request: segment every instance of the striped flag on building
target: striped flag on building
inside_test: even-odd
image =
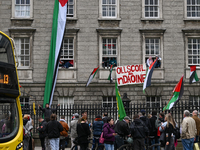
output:
[[[191,84],[195,82],[199,81],[199,79],[196,72],[196,66],[190,66],[190,79],[189,83]]]
[[[156,59],[150,66],[147,70],[146,76],[143,84],[143,92],[145,92],[145,89],[149,86],[151,85],[151,80],[153,72],[154,69],[157,63],[158,57]]]
[[[90,75],[87,82],[86,87],[90,84],[92,80],[95,76],[99,68],[99,67],[95,68],[94,69]]]
[[[67,4],[68,0],[55,0],[53,17],[52,32],[51,37],[51,41],[49,57],[47,72],[46,79],[45,87],[44,98],[43,107],[45,107],[45,103],[49,103],[51,107],[54,92],[57,78],[59,62],[59,55],[61,47],[61,44],[62,42],[65,29],[66,21],[67,8]]]

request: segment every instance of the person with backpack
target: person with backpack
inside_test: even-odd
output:
[[[149,133],[149,139],[150,145],[157,144],[159,143],[159,139],[157,135],[157,130],[158,130],[155,126],[155,125],[157,118],[157,112],[156,111],[152,111],[152,117],[149,119],[151,127],[150,126]],[[160,150],[160,146],[157,146],[157,150]],[[155,150],[155,147],[153,147],[153,150]]]
[[[92,150],[95,150],[96,149],[96,145],[100,146],[98,145],[100,145],[99,140],[100,137],[103,130],[103,128],[104,122],[102,120],[100,115],[97,115],[94,122],[93,123],[92,130],[93,128],[93,143]]]
[[[139,115],[138,114],[134,115],[134,119],[133,117],[134,120],[131,125],[130,127],[131,129],[131,135],[133,139],[133,149],[136,150],[144,150],[145,146],[145,138],[148,134],[149,131],[147,127],[142,120],[139,119]]]
[[[165,135],[166,141],[165,150],[173,150],[175,149],[174,142],[174,138],[173,134],[174,136],[175,124],[174,125],[173,120],[171,114],[167,114],[165,118],[165,119],[167,123],[165,130]]]
[[[200,130],[200,118],[198,118],[197,114],[198,116],[198,111],[196,110],[194,110],[192,114],[193,116],[192,117],[195,121],[196,125],[197,135],[196,133],[195,143],[197,143],[199,138]]]
[[[77,125],[78,142],[80,146],[81,150],[87,150],[88,146],[89,143],[88,138],[90,135],[91,134],[90,131],[89,125],[85,122],[87,122],[87,118],[88,117],[84,116],[79,120],[82,121],[78,124]]]
[[[37,129],[39,132],[39,138],[41,142],[42,150],[46,150],[45,145],[45,137],[47,136],[45,128],[47,124],[47,123],[41,116],[39,119],[39,127],[37,127]]]
[[[56,120],[57,118],[56,114],[52,114],[50,118],[50,120],[47,125],[46,127],[46,131],[49,139],[51,149],[54,150],[59,150],[59,146],[60,138],[59,140],[60,132],[64,131],[63,130],[63,126]]]
[[[104,142],[105,150],[114,150],[114,145],[115,137],[117,134],[116,132],[115,134],[114,126],[114,122],[113,118],[109,117],[107,119],[107,123],[104,124],[103,128],[103,132]]]

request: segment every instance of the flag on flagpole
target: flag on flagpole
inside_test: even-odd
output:
[[[94,69],[90,75],[87,82],[86,87],[90,84],[92,80],[95,76],[99,68],[99,67],[95,68]]]
[[[65,29],[66,21],[67,8],[67,4],[68,0],[55,0],[53,17],[52,32],[51,37],[51,41],[49,57],[47,72],[46,79],[45,87],[44,98],[43,107],[45,107],[46,102],[47,104],[48,102],[51,107],[54,92],[57,78],[59,62],[59,56],[61,45],[62,42]]]
[[[173,96],[169,102],[163,109],[164,110],[169,110],[174,106],[175,106],[177,102],[181,99],[182,96],[184,91],[183,80],[183,75],[180,80],[175,87],[173,91]]]
[[[111,65],[110,68],[110,73],[108,79],[109,80],[111,81],[112,79],[112,71],[114,67],[114,65]]]
[[[118,118],[119,120],[123,120],[126,115],[126,114],[122,100],[120,95],[117,83],[117,81],[115,81],[115,85],[116,97],[117,102],[118,114]]]
[[[191,84],[195,82],[199,81],[199,79],[196,72],[196,66],[190,66],[190,82],[189,83]]]
[[[145,78],[143,85],[143,92],[145,92],[145,89],[151,85],[151,80],[153,72],[154,69],[157,63],[158,57],[157,57],[155,61],[151,64],[149,68],[147,68],[147,70]]]

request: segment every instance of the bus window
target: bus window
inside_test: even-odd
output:
[[[14,60],[12,48],[11,44],[8,38],[1,34],[0,35],[0,61],[6,63],[14,64]]]
[[[10,98],[1,98],[0,96],[0,143],[3,142],[5,142],[7,140],[12,140],[10,139],[14,138],[18,131],[19,125],[19,120],[17,107],[16,103],[16,99]]]

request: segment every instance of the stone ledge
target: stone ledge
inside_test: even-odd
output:
[[[121,18],[98,18],[98,21],[121,21]]]
[[[163,22],[165,20],[161,18],[141,18],[141,21],[159,21]]]

